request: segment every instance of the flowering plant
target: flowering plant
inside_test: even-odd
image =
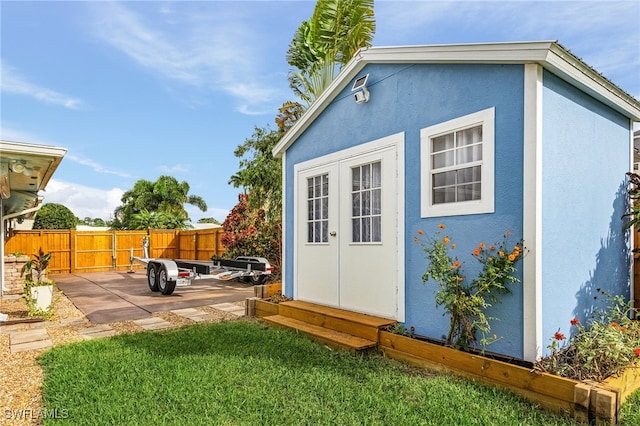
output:
[[[462,270],[462,265],[457,257],[452,258],[448,252],[456,249],[449,236],[441,236],[441,232],[446,228],[442,223],[432,239],[422,245],[430,263],[421,279],[425,285],[430,278],[437,281],[440,287],[436,294],[436,306],[442,306],[450,316],[450,325],[446,340],[448,345],[466,349],[472,345],[477,346],[476,332],[481,334],[480,343],[483,348],[497,339],[495,335],[491,336],[490,318],[485,313],[486,309],[499,300],[497,295],[511,293],[508,285],[519,282],[515,275],[517,262],[522,258],[524,249],[522,240],[511,246],[508,242],[510,231],[505,232],[502,242],[487,246],[481,242],[474,250],[472,254],[482,265],[482,269],[477,278],[468,281]],[[420,243],[420,237],[425,233],[420,229],[413,242]]]
[[[548,347],[550,354],[537,361],[535,366],[537,370],[578,380],[588,379],[597,381],[601,381],[608,377],[617,373],[626,367],[640,361],[640,323],[631,319],[635,311],[631,306],[631,302],[625,303],[622,296],[613,297],[598,288],[599,293],[607,299],[608,305],[605,309],[595,311],[585,325],[577,317],[569,321],[574,332],[568,340],[559,330],[554,335]]]

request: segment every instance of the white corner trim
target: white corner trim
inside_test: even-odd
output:
[[[542,80],[542,67],[537,64],[526,64],[524,70],[524,127],[523,131],[524,141],[523,182],[523,235],[524,243],[528,251],[523,260],[523,352],[525,360],[534,361],[542,355],[543,344],[542,323],[542,262],[541,258],[542,232],[541,220],[542,216]]]
[[[281,162],[282,184],[283,192],[282,190],[281,223],[281,246],[280,261],[281,289],[282,295],[286,295],[285,291],[286,287],[286,273],[285,275],[286,267],[286,238],[287,235],[286,230],[286,197],[287,193],[286,188],[287,181],[286,176],[286,152],[284,152],[282,156]]]

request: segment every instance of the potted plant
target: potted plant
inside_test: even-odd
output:
[[[38,254],[34,254],[32,259],[28,260],[23,267],[23,271],[26,275],[24,290],[24,297],[29,308],[29,313],[32,317],[36,315],[45,316],[48,312],[53,299],[53,281],[46,279],[45,272],[51,258],[51,253],[46,253],[40,248]]]

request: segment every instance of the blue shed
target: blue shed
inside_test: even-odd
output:
[[[283,234],[283,290],[287,296],[310,302],[395,319],[423,335],[439,339],[448,331],[449,321],[435,303],[436,282],[421,283],[427,264],[423,248],[413,242],[419,229],[432,236],[444,222],[447,235],[457,243],[456,254],[469,270],[479,266],[471,254],[478,243],[499,241],[508,229],[516,239],[523,238],[528,252],[519,265],[520,284],[490,309],[492,331],[499,339],[486,349],[529,361],[541,356],[556,330],[569,334],[571,318],[584,318],[593,307],[597,289],[632,298],[630,237],[622,222],[626,198],[626,172],[632,169],[633,121],[640,121],[640,103],[554,41],[535,42],[367,48],[360,50],[273,150],[282,159],[284,185]]]

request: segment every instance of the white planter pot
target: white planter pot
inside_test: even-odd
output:
[[[52,302],[53,296],[53,285],[47,285],[45,286],[39,286],[31,288],[31,297],[36,300],[35,304],[36,308],[47,311]]]

